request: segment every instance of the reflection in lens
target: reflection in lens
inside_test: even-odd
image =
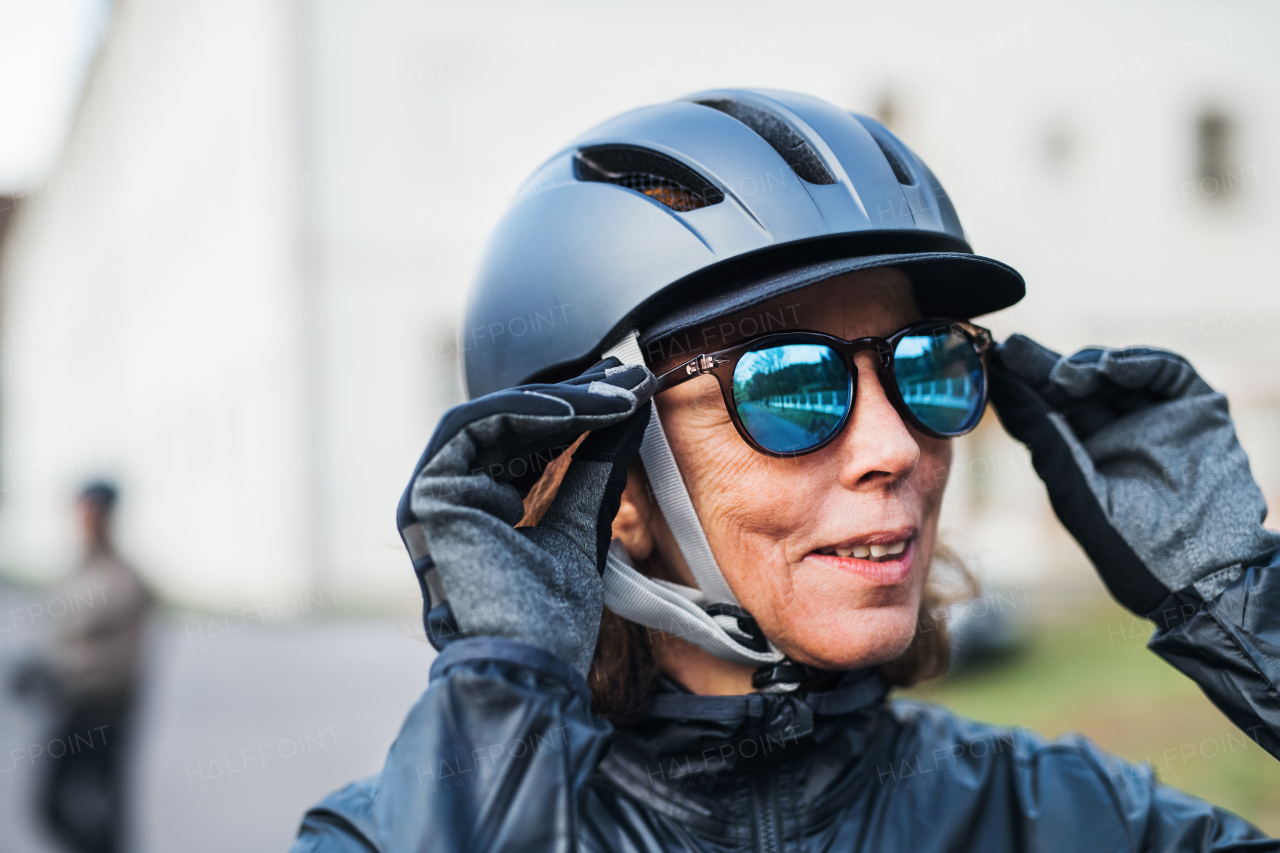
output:
[[[761,446],[776,453],[794,453],[812,448],[829,438],[843,420],[850,398],[850,376],[838,354],[825,345],[808,342],[797,342],[772,345],[745,353],[735,368],[733,382],[736,410],[745,431]]]
[[[904,336],[898,343],[894,353],[894,364],[898,387],[906,405],[925,426],[939,433],[958,434],[972,427],[980,414],[979,407],[983,400],[983,374],[978,352],[968,338],[951,327],[941,326],[913,335]]]

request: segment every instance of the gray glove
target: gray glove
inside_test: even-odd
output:
[[[607,359],[573,380],[557,384],[525,386],[488,395],[453,409],[444,416],[417,467],[399,507],[398,524],[424,591],[428,634],[438,649],[457,636],[505,637],[541,647],[587,674],[594,652],[603,603],[602,572],[623,487],[647,425],[655,379],[647,369]],[[528,489],[548,461],[588,430],[593,431],[577,450],[554,501],[536,527],[513,528],[523,515],[521,492]]]
[[[1235,433],[1225,397],[1208,386],[1183,357],[1153,349],[1106,350],[1086,349],[1066,358],[1016,334],[996,349],[990,368],[990,397],[1007,431],[1030,448],[1035,469],[1045,484],[1057,516],[1085,550],[1115,598],[1138,615],[1153,615],[1171,593],[1193,584],[1203,598],[1210,599],[1237,578],[1244,568],[1260,565],[1280,547],[1280,534],[1262,528],[1266,506]]]

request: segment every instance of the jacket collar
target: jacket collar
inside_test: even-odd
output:
[[[769,694],[755,693],[731,696],[706,696],[694,694],[674,680],[665,677],[659,678],[658,689],[643,713],[646,720],[704,724],[733,731],[749,727],[765,734],[785,733],[788,737],[803,738],[813,733],[815,725],[822,725],[823,718],[843,718],[882,702],[888,689],[876,666],[846,672],[832,689],[824,691],[799,691],[787,694]]]
[[[704,773],[723,774],[763,763],[775,764],[799,759],[815,746],[841,754],[829,756],[837,760],[851,759],[865,750],[867,725],[856,722],[876,716],[883,707],[887,686],[875,667],[846,672],[832,689],[824,691],[726,696],[695,695],[674,681],[664,679],[640,718],[620,724],[613,750],[616,758],[652,767],[661,762],[665,777]]]
[[[610,750],[598,769],[613,787],[687,824],[715,833],[724,827],[729,792],[740,790],[744,776],[768,767],[771,773],[789,767],[803,767],[825,779],[846,778],[845,769],[862,758],[872,741],[884,711],[887,688],[876,667],[844,673],[833,689],[785,694],[751,694],[735,696],[704,696],[693,694],[674,681],[664,680],[641,716],[620,725]]]

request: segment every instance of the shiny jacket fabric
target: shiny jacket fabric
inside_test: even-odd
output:
[[[587,686],[575,669],[537,648],[504,639],[470,638],[449,644],[433,665],[430,686],[411,711],[380,775],[350,784],[306,814],[294,851],[794,851],[1123,851],[1280,850],[1280,844],[1239,818],[1157,782],[1148,766],[1130,764],[1073,735],[1050,742],[1022,729],[1004,729],[961,719],[941,708],[912,701],[886,701],[884,685],[874,670],[850,672],[830,691],[789,695],[695,696],[668,682],[639,720],[617,730],[590,714]],[[1169,598],[1149,646],[1198,682],[1235,723],[1275,756],[1280,750],[1280,573],[1265,567],[1251,569],[1207,603],[1189,588]]]

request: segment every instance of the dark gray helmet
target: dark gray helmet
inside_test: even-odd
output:
[[[972,253],[948,195],[924,163],[883,124],[812,97],[780,91],[735,89],[706,92],[625,113],[583,134],[547,162],[527,182],[492,237],[467,307],[462,347],[467,391],[473,397],[536,379],[557,379],[577,372],[630,331],[640,331],[642,341],[667,335],[834,275],[875,266],[896,266],[909,274],[923,314],[964,319],[1009,306],[1025,295],[1022,277],[1010,267]]]

